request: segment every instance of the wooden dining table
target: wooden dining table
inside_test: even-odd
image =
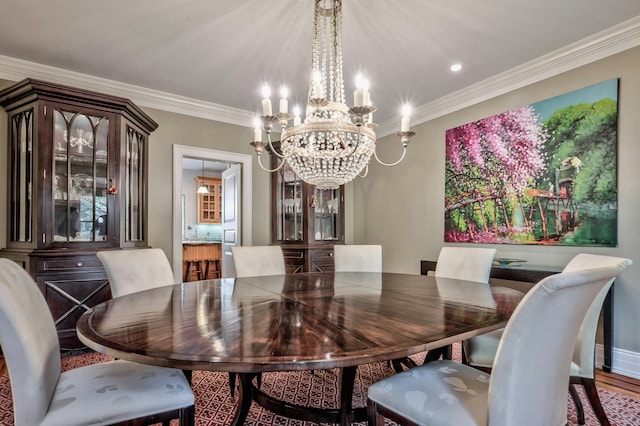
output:
[[[78,336],[83,343],[96,351],[134,362],[192,370],[208,370],[238,373],[238,397],[233,425],[243,425],[253,401],[270,410],[289,417],[318,422],[348,424],[366,419],[366,407],[352,407],[352,396],[357,366],[367,363],[400,359],[481,334],[504,326],[522,297],[522,293],[511,289],[484,284],[429,276],[391,273],[329,272],[199,281],[166,286],[127,295],[102,303],[82,315],[77,325]],[[336,408],[305,407],[277,399],[260,390],[257,378],[264,372],[332,369],[337,367],[341,373],[340,402]]]

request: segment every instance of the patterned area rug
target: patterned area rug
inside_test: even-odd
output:
[[[338,402],[339,377],[336,370],[321,370],[312,372],[268,373],[263,375],[262,390],[278,398],[298,404],[319,407],[336,407]],[[228,374],[204,371],[194,371],[192,384],[196,397],[196,426],[218,426],[230,424],[237,399],[229,394]],[[619,426],[640,426],[640,401],[620,394],[600,389],[599,393],[606,411],[612,424]],[[355,385],[353,402],[354,406],[364,406],[366,402],[366,390],[370,384],[394,373],[385,363],[374,363],[359,367]],[[285,418],[274,414],[253,403],[246,422],[246,426],[312,426],[313,423]],[[0,376],[0,425],[13,425],[11,390],[7,373]],[[70,369],[85,365],[111,360],[112,358],[96,353],[88,353],[63,357],[63,369]],[[581,393],[586,412],[586,425],[599,425],[585,396]],[[568,424],[577,425],[574,405],[568,396],[569,406]],[[454,358],[460,354],[454,345]],[[415,358],[423,359],[423,355],[419,355]]]

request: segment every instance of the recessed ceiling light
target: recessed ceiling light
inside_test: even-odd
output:
[[[462,65],[458,63],[451,65],[450,70],[453,72],[457,72],[461,70],[462,69]]]

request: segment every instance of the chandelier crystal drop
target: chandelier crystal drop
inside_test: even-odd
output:
[[[375,125],[372,121],[372,115],[376,108],[371,103],[367,80],[360,75],[356,80],[356,89],[354,93],[354,107],[346,106],[343,76],[342,47],[342,0],[314,0],[311,76],[309,84],[305,121],[301,121],[298,113],[292,114],[288,112],[287,89],[282,87],[278,113],[272,113],[269,86],[263,86],[262,115],[255,125],[253,145],[261,168],[270,172],[278,171],[286,162],[303,181],[322,188],[335,188],[351,181],[357,176],[363,177],[367,174],[369,161],[373,155],[381,165],[394,166],[403,160],[411,137],[416,134],[410,130],[408,111],[404,112],[401,129],[397,134],[403,146],[403,153],[398,161],[391,163],[381,162],[375,151],[376,143]],[[280,158],[280,164],[270,171],[261,164],[261,155],[268,144],[272,154]],[[274,123],[279,123],[282,131],[279,151],[272,146],[271,135]],[[263,130],[267,136],[267,142],[262,141]],[[287,126],[292,119],[293,125]]]

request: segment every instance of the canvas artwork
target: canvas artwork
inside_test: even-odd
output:
[[[445,198],[445,242],[557,245],[617,247],[617,120],[618,78],[449,129],[446,133]]]

